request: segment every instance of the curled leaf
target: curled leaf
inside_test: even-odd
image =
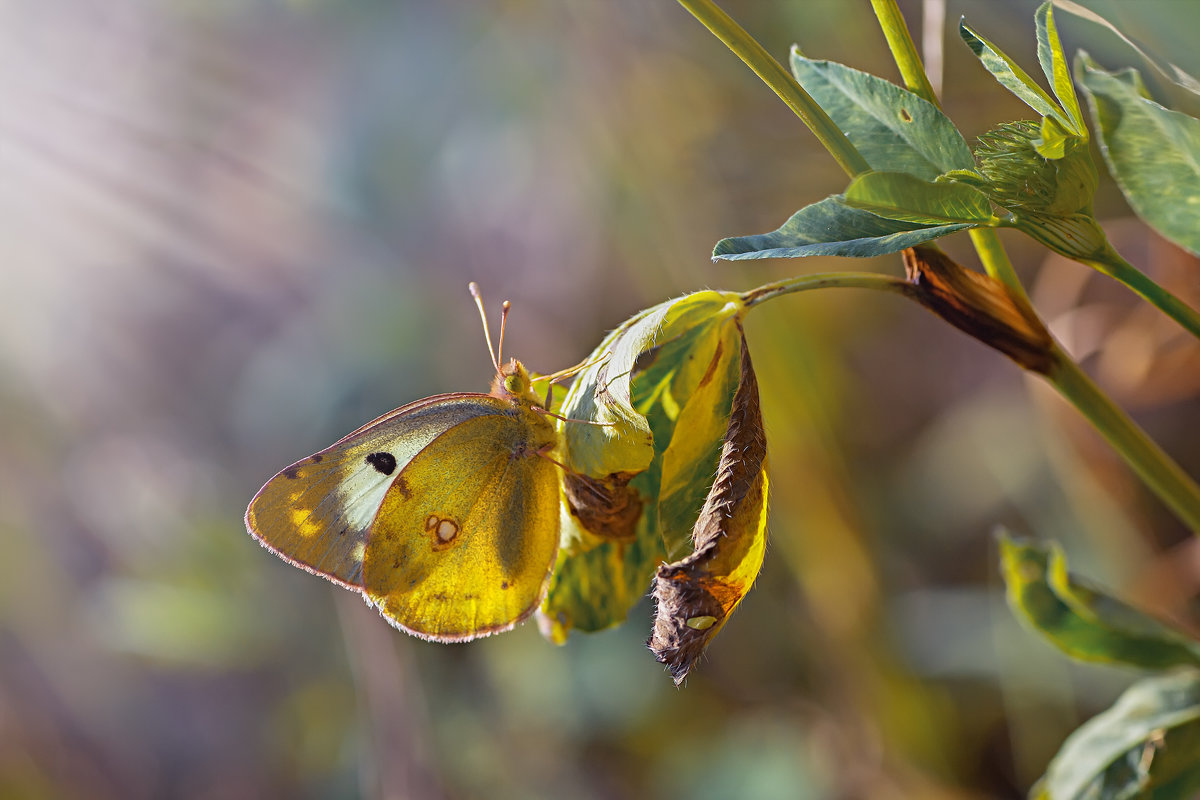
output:
[[[692,551],[692,534],[698,511],[703,506],[718,465],[740,372],[741,358],[741,329],[735,320],[727,320],[725,324],[711,327],[695,344],[673,373],[658,380],[664,402],[670,396],[679,409],[672,425],[674,432],[662,456],[657,511],[659,529],[668,560],[677,559]]]
[[[694,552],[682,560],[661,566],[655,578],[653,592],[657,607],[654,629],[648,644],[659,661],[667,665],[677,685],[681,683],[713,637],[719,632],[757,577],[765,552],[768,485],[766,473],[766,448],[756,380],[745,341],[742,335],[740,373],[715,479],[693,530]]]
[[[1004,354],[1026,369],[1045,375],[1054,365],[1053,339],[1035,314],[1013,298],[1004,285],[991,277],[962,267],[938,250],[930,247],[916,247],[904,251],[903,255],[907,277],[912,287],[910,295],[936,314],[971,336]]]
[[[566,463],[574,471],[601,478],[617,473],[639,473],[647,468],[654,455],[653,435],[645,416],[633,408],[630,384],[635,365],[642,355],[663,342],[682,336],[714,320],[731,316],[741,309],[740,295],[730,292],[702,291],[664,302],[634,316],[609,334],[591,355],[592,365],[579,374],[563,402],[563,415],[570,419],[600,424],[565,424],[561,426]]]

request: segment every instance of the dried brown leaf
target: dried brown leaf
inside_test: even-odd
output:
[[[912,297],[933,312],[964,332],[1004,354],[1026,369],[1046,375],[1054,365],[1054,350],[1052,338],[1038,317],[1014,298],[1003,284],[987,275],[964,268],[937,249],[930,247],[913,247],[902,252]]]
[[[624,472],[612,474],[601,479],[578,473],[566,473],[564,480],[564,490],[569,510],[587,531],[605,540],[629,541],[635,538],[637,523],[642,511],[643,503],[637,491],[628,485],[637,474]]]
[[[744,335],[741,339],[741,370],[715,479],[693,530],[694,551],[684,559],[659,567],[652,592],[656,602],[656,621],[648,645],[659,661],[667,665],[677,685],[681,682],[752,585],[761,567],[765,550],[768,485],[766,473],[766,447],[757,384]]]

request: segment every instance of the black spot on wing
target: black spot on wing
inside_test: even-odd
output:
[[[374,452],[365,457],[365,461],[372,466],[379,472],[385,475],[391,475],[395,470],[397,466],[397,460],[393,454],[386,452]]]
[[[320,463],[323,459],[323,455],[319,454],[311,456],[310,460],[314,463]]]
[[[300,465],[293,465],[283,470],[281,474],[286,478],[293,480],[299,478]]]

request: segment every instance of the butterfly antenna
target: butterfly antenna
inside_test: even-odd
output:
[[[490,357],[495,368],[498,374],[500,371],[500,364],[497,352],[492,346],[485,310],[483,304],[479,290],[478,285],[473,281],[468,284],[469,291],[473,297],[481,318],[485,337]],[[505,306],[505,317],[507,314],[507,300]],[[501,338],[503,334],[503,320],[502,318]]]
[[[511,305],[509,301],[505,300],[502,305],[502,313],[499,338],[496,356],[498,364],[502,362],[502,355],[506,322],[510,309]]]

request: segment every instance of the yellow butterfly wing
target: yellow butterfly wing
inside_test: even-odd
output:
[[[555,443],[554,429],[540,414],[517,406],[509,416],[482,416],[456,424],[422,450],[404,469],[385,497],[371,532],[364,568],[364,595],[398,626],[419,636],[442,641],[464,640],[509,629],[533,612],[542,599],[557,551],[559,534],[559,497],[557,467],[537,452]]]
[[[360,428],[324,450],[286,468],[269,481],[252,500],[246,514],[246,527],[259,542],[288,562],[362,593],[398,627],[429,639],[462,640],[509,628],[532,611],[542,596],[558,543],[557,478],[554,465],[538,455],[557,441],[552,425],[524,403],[488,395],[463,393],[431,397],[400,408]],[[439,498],[434,504],[444,518],[460,521],[464,535],[459,544],[435,550],[404,546],[404,536],[429,544],[424,517],[417,526],[409,517],[425,497]],[[397,591],[401,581],[415,580],[424,588],[439,587],[430,595]],[[513,561],[512,548],[524,549],[526,557]],[[486,582],[502,572],[513,579]],[[448,486],[457,486],[455,498],[447,496]],[[434,605],[423,611],[419,604],[427,600]],[[377,546],[388,558],[372,554]],[[364,563],[373,565],[364,579]],[[499,587],[507,581],[513,592]]]

